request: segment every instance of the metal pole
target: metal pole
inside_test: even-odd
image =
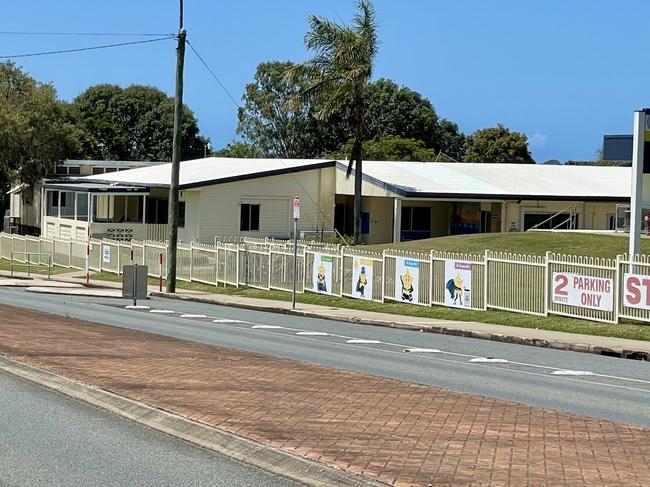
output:
[[[133,306],[137,306],[137,264],[136,262],[133,266]]]
[[[296,292],[297,270],[297,223],[298,219],[294,217],[294,226],[293,230],[294,236],[294,252],[293,257],[294,255],[293,268],[293,281],[292,302],[292,309],[295,309],[296,305]]]
[[[631,198],[630,215],[629,254],[630,261],[634,260],[635,255],[639,254],[642,211],[642,193],[643,179],[644,151],[646,120],[646,112],[643,110],[634,112],[633,162],[632,167]]]
[[[159,292],[161,292],[162,294],[163,282],[163,254],[162,251],[159,255]]]

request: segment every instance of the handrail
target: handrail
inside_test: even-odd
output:
[[[527,230],[533,230],[550,221],[557,216],[562,214],[569,210],[570,214],[569,218],[551,229],[556,229],[565,223],[570,221],[570,229],[574,229],[574,218],[576,214],[575,205],[571,205],[557,212],[546,219],[542,221]]]

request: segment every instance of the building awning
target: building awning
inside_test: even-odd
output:
[[[46,190],[54,190],[72,192],[78,192],[98,194],[124,195],[125,194],[149,194],[149,189],[144,187],[95,183],[90,182],[78,183],[60,183],[52,182],[50,183],[45,183],[44,188]]]

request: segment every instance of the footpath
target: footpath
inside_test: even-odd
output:
[[[290,302],[204,292],[179,288],[175,294],[161,293],[158,286],[149,286],[149,295],[271,312],[365,324],[369,325],[391,327],[527,345],[641,360],[650,360],[650,341],[635,340],[612,337],[577,334],[540,329],[526,328],[466,321],[455,321],[414,317],[387,313],[301,303],[296,303],[296,309],[292,309]],[[76,271],[69,273],[54,275],[50,281],[39,279],[29,286],[23,279],[16,279],[11,285],[27,286],[29,291],[75,295],[86,295],[98,297],[121,297],[121,283],[108,281],[91,280],[88,286],[84,286],[83,272]],[[8,273],[0,273],[0,287],[10,284],[6,280]],[[16,273],[16,277],[27,277],[20,273]]]
[[[234,451],[236,457],[311,485],[326,486],[556,486],[647,486],[650,482],[650,430],[644,428],[483,397],[295,361],[103,325],[2,305],[0,309],[0,355],[0,368],[96,404],[140,422],[226,453]],[[211,429],[193,434],[192,424]],[[254,442],[247,450],[241,442]]]

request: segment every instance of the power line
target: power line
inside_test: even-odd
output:
[[[188,40],[187,43],[191,49],[212,76],[237,108],[241,108],[240,104],[234,98],[229,91],[219,79],[214,72],[207,63]]]
[[[4,55],[0,56],[0,59],[5,59],[22,58],[40,56],[59,54],[71,53],[94,50],[118,47],[133,45],[156,42],[173,39],[177,36],[171,36],[165,37],[136,41],[87,47],[53,51],[30,53],[11,55]]]
[[[39,32],[17,31],[0,31],[0,35],[32,36],[102,36],[106,37],[111,36],[121,36],[144,37],[157,37],[169,35],[172,36],[175,34],[161,33],[119,33],[97,32]]]

